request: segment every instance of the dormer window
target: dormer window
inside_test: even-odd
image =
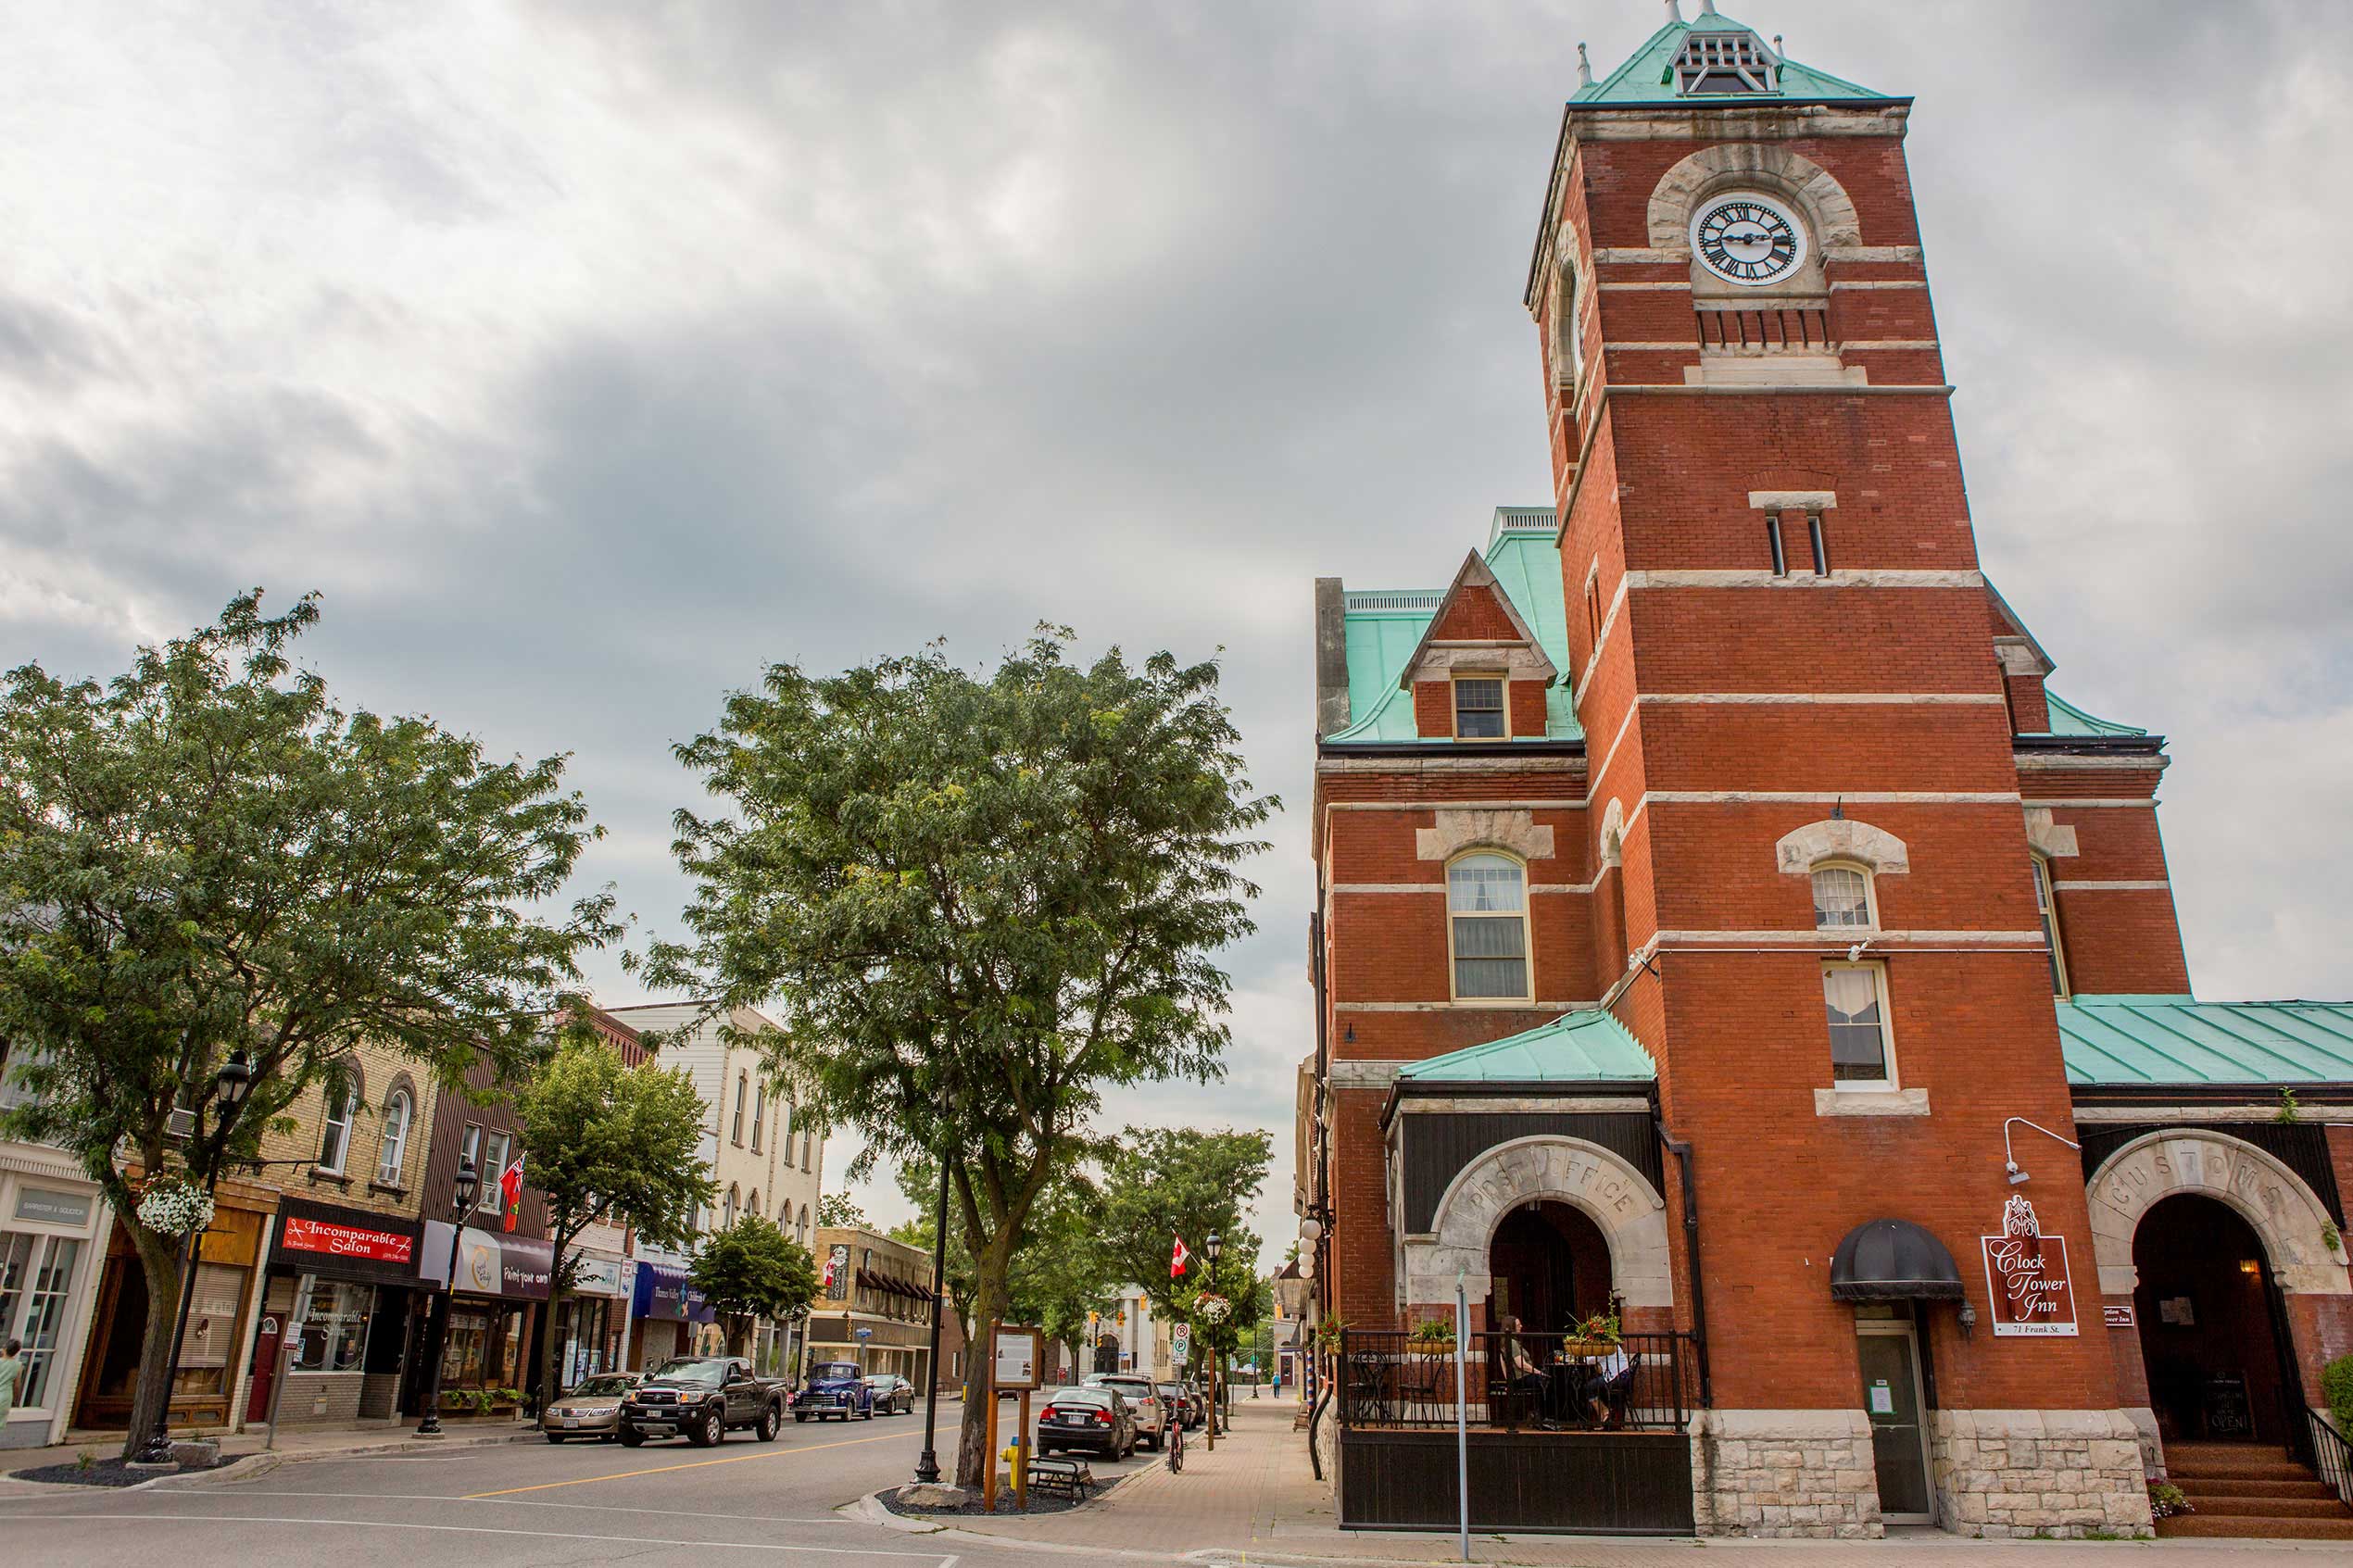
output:
[[[1693,31],[1689,36],[1671,66],[1679,95],[1745,94],[1779,93],[1778,60],[1751,31]]]
[[[1501,738],[1506,734],[1504,679],[1492,676],[1457,677],[1453,683],[1455,736],[1463,739]]]

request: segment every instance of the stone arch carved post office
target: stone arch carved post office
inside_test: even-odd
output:
[[[1459,1172],[1438,1202],[1430,1234],[1405,1236],[1402,1274],[1406,1304],[1452,1302],[1459,1272],[1472,1300],[1480,1299],[1491,1291],[1490,1246],[1498,1224],[1513,1209],[1531,1201],[1567,1202],[1593,1221],[1608,1244],[1613,1286],[1629,1307],[1671,1307],[1673,1286],[1665,1199],[1641,1171],[1608,1150],[1581,1139],[1548,1135],[1516,1139],[1489,1148]]]

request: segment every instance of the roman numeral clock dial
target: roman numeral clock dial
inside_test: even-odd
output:
[[[1690,238],[1702,263],[1715,275],[1737,284],[1758,285],[1778,282],[1793,273],[1806,259],[1806,243],[1804,225],[1784,204],[1749,192],[1716,196],[1702,204],[1692,221]]]

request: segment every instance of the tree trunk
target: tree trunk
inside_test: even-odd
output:
[[[545,1411],[550,1402],[562,1395],[564,1368],[561,1364],[563,1350],[560,1336],[560,1308],[571,1293],[564,1286],[563,1251],[560,1245],[555,1253],[546,1312],[543,1349],[536,1382],[531,1391],[540,1410]]]
[[[727,1314],[724,1319],[728,1356],[748,1356],[749,1340],[754,1319],[749,1316],[738,1314]]]
[[[982,1341],[990,1323],[1000,1319],[1008,1301],[1004,1260],[997,1260],[993,1280],[989,1260],[978,1260],[979,1283],[975,1300],[975,1332],[983,1337],[969,1339],[956,1473],[956,1485],[972,1489],[981,1486],[985,1464],[996,1462],[987,1448],[987,1424],[988,1407],[993,1398],[989,1386],[994,1347]]]
[[[122,1454],[125,1461],[138,1457],[168,1400],[170,1370],[182,1277],[181,1238],[157,1236],[125,1215],[120,1222],[132,1239],[138,1255],[147,1292],[147,1314],[128,1430]]]

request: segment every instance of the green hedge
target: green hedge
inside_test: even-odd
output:
[[[2321,1378],[2322,1390],[2340,1433],[2353,1436],[2353,1355],[2346,1355],[2332,1361],[2323,1367]]]

